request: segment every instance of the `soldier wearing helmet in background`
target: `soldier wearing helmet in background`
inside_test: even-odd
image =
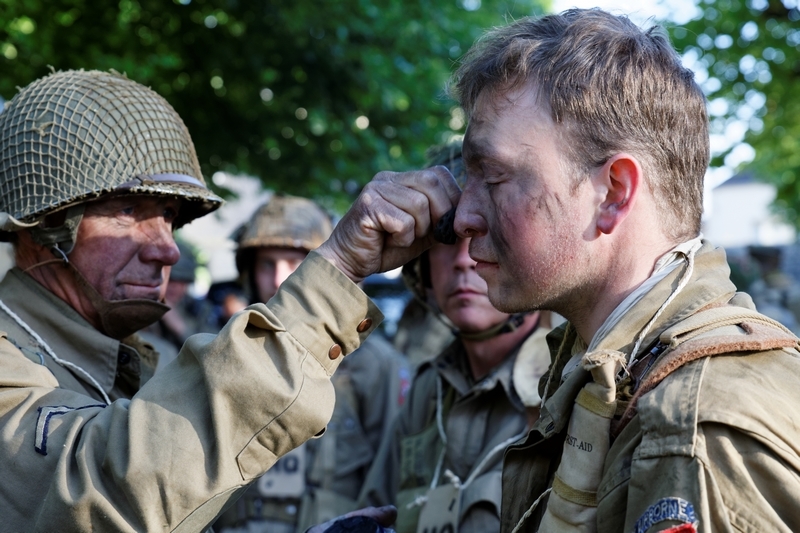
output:
[[[421,531],[444,531],[480,533],[500,530],[501,474],[503,453],[507,445],[521,438],[538,416],[540,401],[537,392],[539,378],[545,374],[550,362],[545,336],[550,329],[548,312],[538,312],[509,315],[496,310],[488,300],[486,282],[476,273],[475,262],[468,255],[469,239],[458,239],[454,245],[437,244],[404,267],[404,279],[416,298],[426,306],[433,301],[432,315],[449,324],[456,338],[448,347],[420,366],[395,426],[392,438],[385,440],[367,478],[360,500],[362,504],[396,504],[398,508],[397,532],[402,533]],[[465,177],[460,141],[434,149],[430,155],[433,164],[445,164],[462,185]]]
[[[54,73],[23,88],[0,115],[0,235],[13,243],[16,265],[0,283],[0,429],[0,513],[5,531],[200,531],[280,457],[324,429],[333,409],[334,395],[329,376],[379,322],[381,314],[352,282],[363,276],[345,272],[321,255],[310,258],[267,305],[255,304],[233,318],[218,336],[196,335],[187,340],[176,361],[148,380],[154,361],[143,355],[136,331],[158,320],[168,308],[161,302],[164,271],[179,261],[172,230],[219,207],[221,200],[206,188],[188,131],[175,111],[155,92],[115,73],[71,71]],[[452,205],[445,195],[439,195],[437,213]],[[346,237],[330,250],[354,249]]]
[[[324,435],[306,443],[284,457],[249,489],[241,499],[225,513],[214,527],[224,533],[243,532],[301,532],[314,525],[356,509],[356,499],[370,465],[381,443],[389,434],[390,428],[408,389],[410,377],[407,361],[381,335],[372,335],[357,350],[346,358],[332,379],[336,394],[336,401],[332,418]],[[239,229],[234,236],[237,243],[236,262],[242,284],[253,302],[268,301],[307,256],[331,235],[332,225],[329,215],[313,201],[303,198],[277,194],[258,209],[250,221]]]

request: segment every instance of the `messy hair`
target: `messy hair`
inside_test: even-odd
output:
[[[486,90],[499,94],[525,87],[534,87],[540,104],[548,108],[555,123],[562,127],[570,149],[568,155],[580,176],[588,176],[588,171],[603,164],[616,153],[627,152],[638,158],[645,172],[645,182],[652,192],[658,208],[661,225],[670,237],[677,241],[693,237],[699,233],[702,210],[703,179],[709,160],[708,123],[705,98],[689,69],[685,68],[660,27],[655,26],[643,31],[626,17],[613,15],[599,9],[572,9],[556,15],[523,19],[489,32],[466,54],[451,83],[451,91],[468,114],[472,111],[480,94]]]

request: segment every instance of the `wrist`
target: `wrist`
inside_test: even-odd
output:
[[[333,248],[329,239],[314,251],[328,261],[352,281],[355,283],[360,283],[365,278],[356,274]]]

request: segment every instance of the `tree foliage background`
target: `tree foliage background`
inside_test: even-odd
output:
[[[786,220],[800,228],[800,91],[800,13],[797,0],[701,0],[698,4],[701,15],[685,25],[673,27],[671,33],[677,48],[708,73],[702,76],[701,82],[709,98],[712,132],[721,133],[743,121],[748,127],[743,140],[755,149],[755,158],[747,169],[759,178],[775,183],[779,189],[775,207]],[[723,152],[711,164],[721,165],[729,153]]]
[[[463,115],[444,94],[444,86],[455,62],[485,29],[508,19],[542,11],[541,0],[259,0],[0,0],[0,96],[9,101],[20,87],[56,69],[115,69],[163,94],[185,120],[195,142],[204,174],[209,178],[218,170],[257,175],[268,188],[329,199],[343,207],[375,172],[385,169],[401,170],[423,165],[425,148],[463,130]]]

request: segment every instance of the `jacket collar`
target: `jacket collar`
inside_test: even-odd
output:
[[[439,375],[463,397],[469,394],[480,394],[495,389],[498,384],[502,386],[507,396],[516,409],[524,412],[524,406],[513,385],[513,373],[514,363],[521,351],[530,350],[534,348],[526,342],[533,335],[528,335],[516,348],[512,350],[504,360],[487,375],[477,382],[473,379],[464,347],[461,341],[457,339],[450,344],[439,356],[424,364],[433,366]]]
[[[118,341],[104,335],[93,327],[71,307],[18,268],[12,268],[0,283],[0,293],[5,304],[35,332],[41,337],[59,358],[70,362],[80,367],[94,378],[108,395],[114,387],[120,357],[127,360],[130,368],[138,374],[138,355]],[[86,383],[86,378],[79,373],[74,373],[76,377]],[[57,364],[48,358],[49,364]]]
[[[643,341],[640,350],[646,350],[656,342],[663,331],[687,318],[706,306],[729,302],[737,290],[729,278],[730,273],[724,250],[705,242],[696,255],[694,270],[687,286],[666,308]],[[545,438],[562,430],[568,422],[574,400],[581,388],[590,378],[590,373],[579,368],[570,373],[563,384],[559,384],[562,371],[571,354],[571,348],[578,339],[574,329],[567,323],[552,332],[548,337],[553,363],[553,376],[548,387],[545,403],[540,418],[535,427]],[[630,355],[636,337],[672,293],[685,269],[684,265],[676,269],[657,284],[632,307],[622,318],[597,344],[596,349],[611,349]]]

